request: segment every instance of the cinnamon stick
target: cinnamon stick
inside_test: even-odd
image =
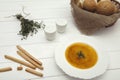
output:
[[[17,63],[19,63],[23,65],[31,68],[33,69],[37,68],[35,66],[26,62],[21,60],[8,55],[5,55],[4,57],[9,60],[13,61]]]
[[[21,51],[17,51],[18,56],[19,55],[27,61],[29,62],[38,68],[42,70],[43,70],[43,67],[42,66],[38,64],[26,55],[22,52]]]
[[[24,49],[20,46],[19,45],[15,46],[22,52],[30,58],[37,63],[37,64],[42,65],[42,62],[37,59],[34,57]]]
[[[33,74],[40,77],[43,77],[43,74],[39,72],[29,68],[26,68],[25,71],[29,73]]]

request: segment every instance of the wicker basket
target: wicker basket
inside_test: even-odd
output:
[[[104,29],[111,26],[117,21],[120,16],[120,12],[112,14],[113,15],[107,16],[95,13],[90,12],[83,9],[78,6],[77,5],[76,3],[78,2],[75,2],[79,0],[71,0],[72,13],[78,28],[81,32],[85,34],[90,35],[96,32],[97,31],[101,30],[99,29]],[[120,3],[114,0],[111,1],[114,1],[115,4],[119,5],[118,9],[119,7],[120,9],[120,4],[118,4]]]

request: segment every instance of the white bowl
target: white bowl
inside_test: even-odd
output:
[[[76,42],[71,42],[63,43],[57,46],[55,50],[55,60],[57,65],[68,75],[76,78],[85,79],[89,79],[94,78],[103,74],[107,70],[108,66],[108,56],[100,51],[97,47],[97,46],[94,45],[90,43],[82,41],[83,42],[93,47],[96,51],[98,56],[98,60],[96,64],[92,67],[87,69],[80,69],[75,67],[68,63],[67,59],[66,61],[65,52],[66,48],[70,45]]]

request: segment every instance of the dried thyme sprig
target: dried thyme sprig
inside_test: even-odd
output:
[[[31,33],[31,37],[34,33],[35,35],[38,31],[38,29],[43,28],[46,26],[42,23],[44,22],[39,23],[35,21],[27,19],[26,19],[20,14],[18,14],[14,16],[17,18],[20,22],[21,20],[21,30],[19,31],[19,35],[20,35],[24,36],[22,37],[22,41],[23,39],[27,39],[27,38]]]

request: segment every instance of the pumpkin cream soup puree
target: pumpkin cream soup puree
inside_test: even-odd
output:
[[[93,67],[96,63],[98,59],[98,57],[96,51],[93,49],[95,48],[93,48],[89,45],[84,43],[76,42],[78,43],[74,43],[67,47],[66,51],[65,52],[65,56],[67,60],[71,65],[80,69],[87,69]]]

